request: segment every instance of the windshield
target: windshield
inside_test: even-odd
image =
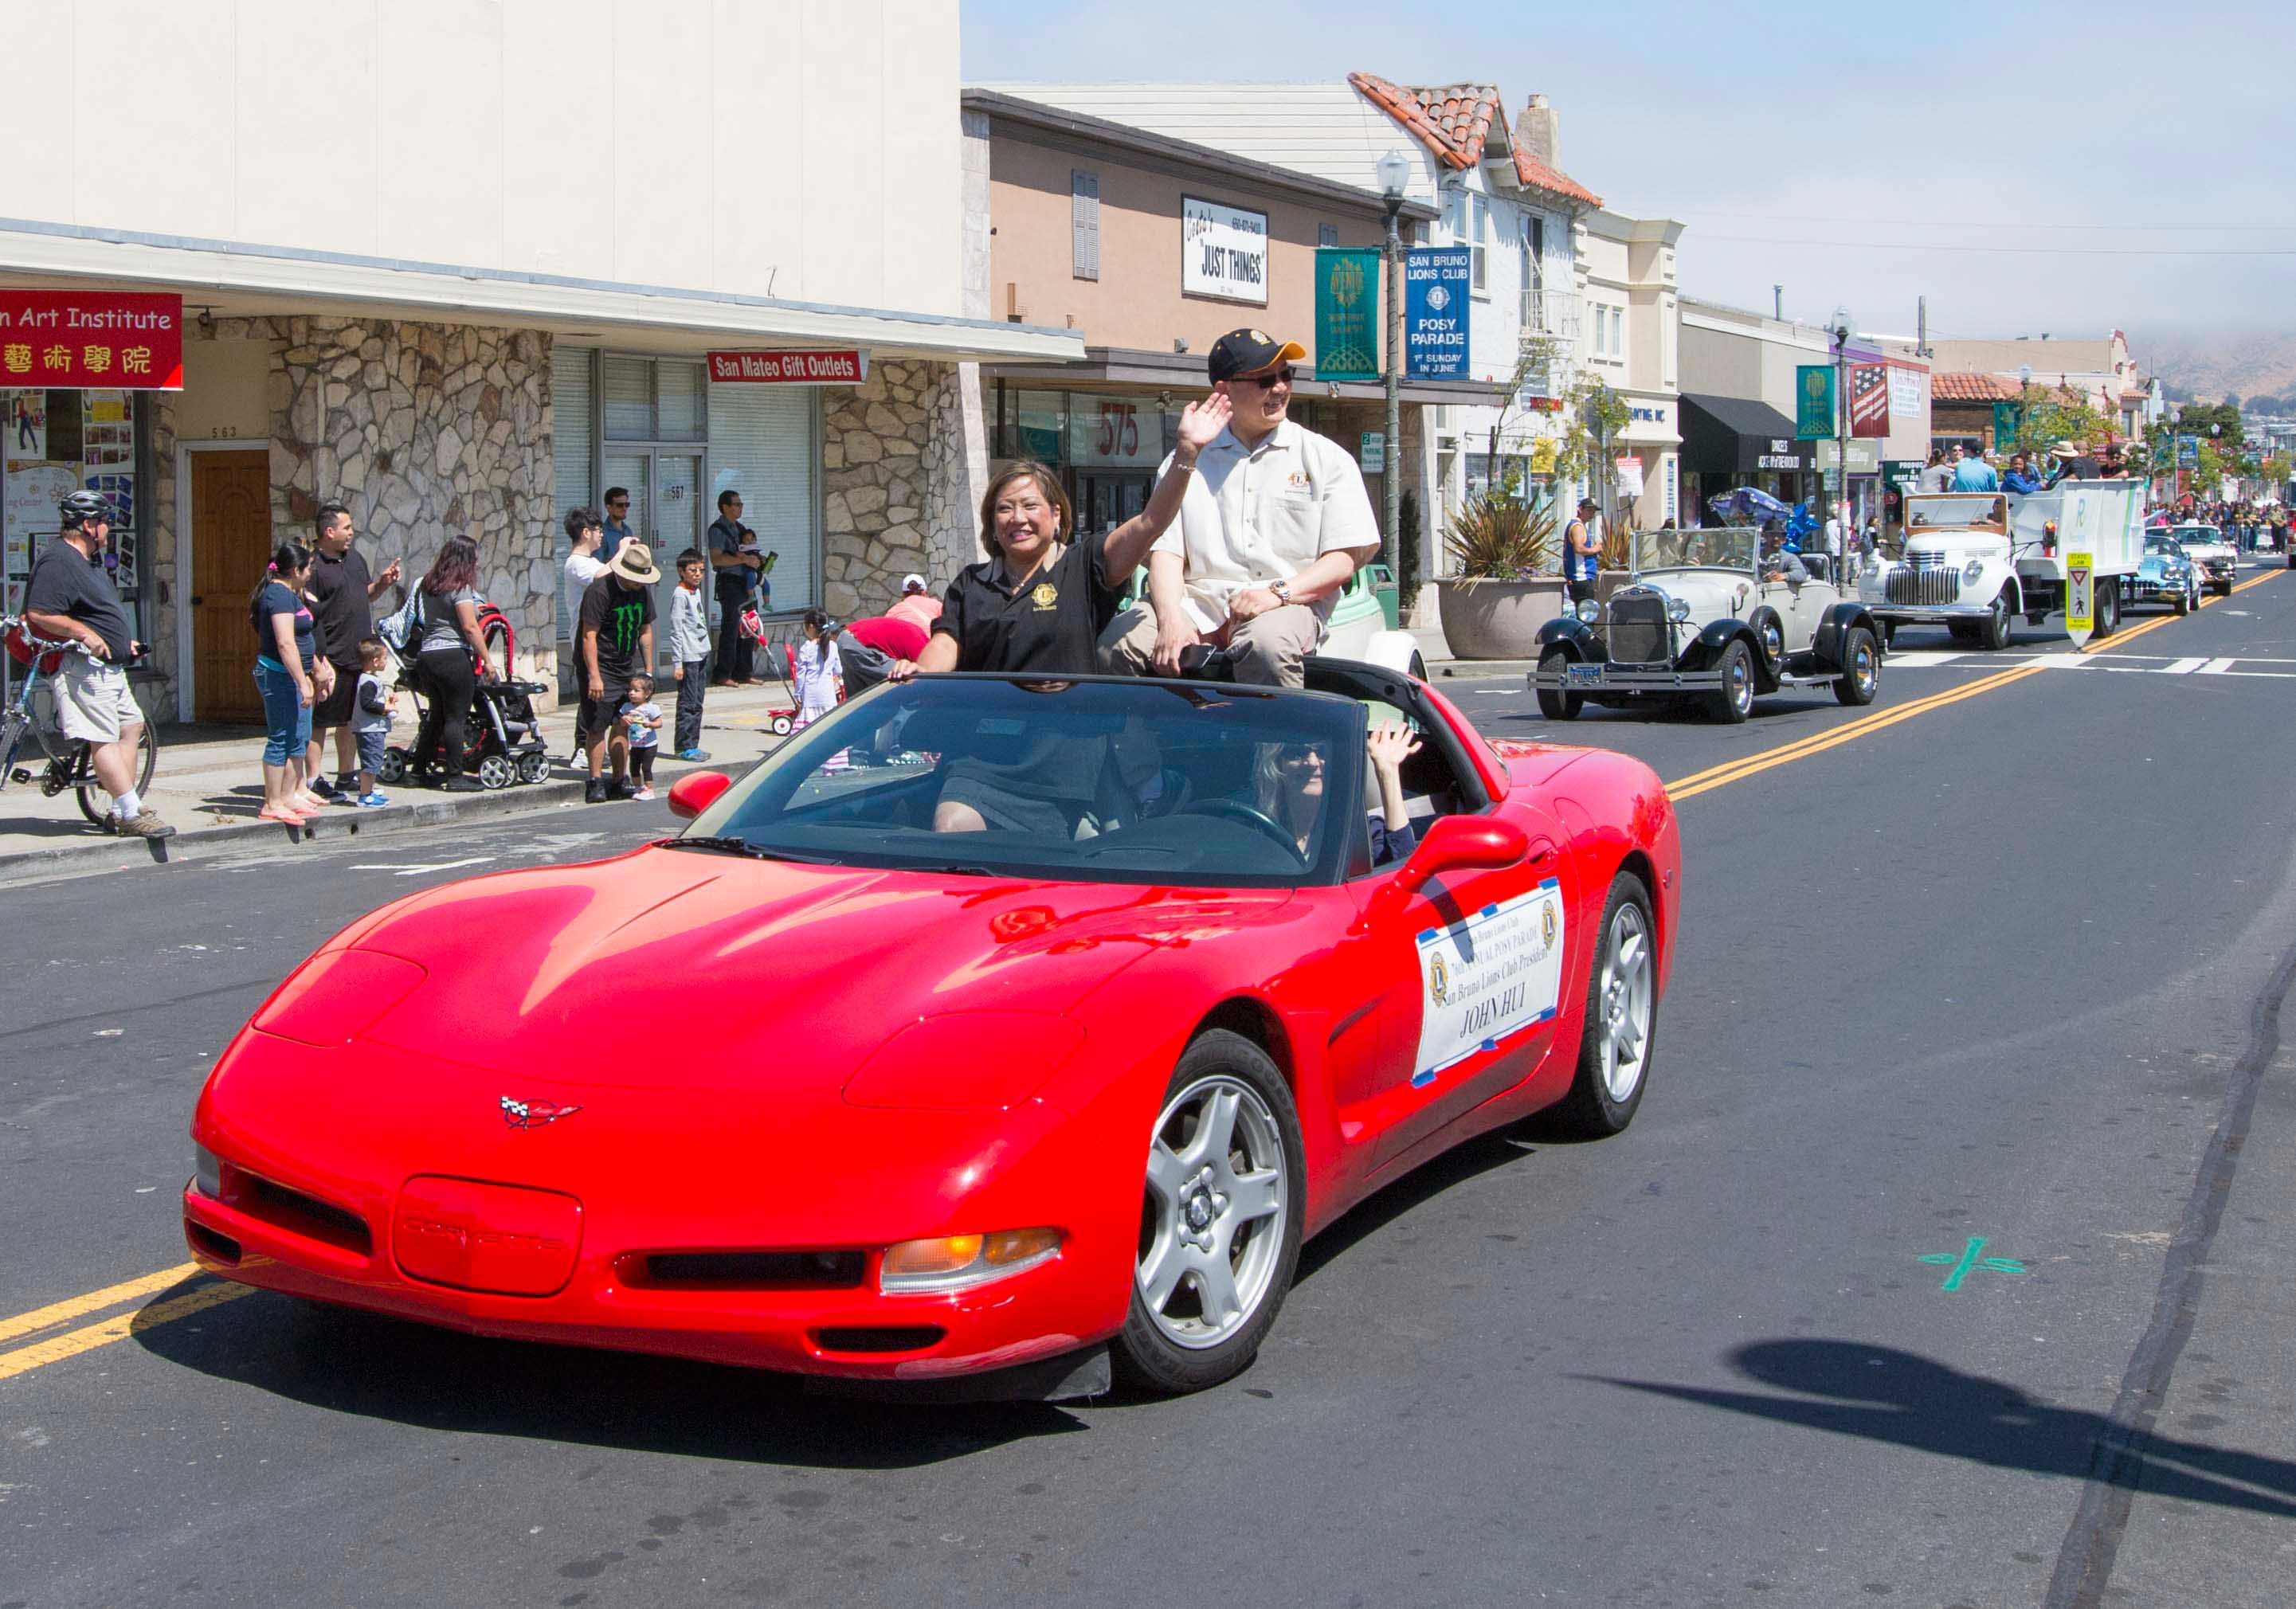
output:
[[[1909,534],[1929,527],[1987,529],[2006,534],[2006,498],[1997,494],[1918,494],[1906,498],[1906,527]]]
[[[2206,526],[2186,526],[2177,527],[2171,535],[2182,543],[2218,544],[2224,541],[2220,532],[2217,527]]]
[[[1695,566],[1721,567],[1742,570],[1749,569],[1760,541],[1759,528],[1749,524],[1672,531],[1636,532],[1639,568],[1648,569]]]
[[[2177,543],[2164,536],[2154,535],[2146,537],[2145,549],[2146,554],[2170,557],[2181,556],[2181,550]]]
[[[843,706],[788,742],[701,815],[685,837],[819,864],[1199,886],[1287,886],[1338,880],[1349,831],[1363,831],[1363,812],[1336,806],[1362,797],[1363,706],[1332,695],[1177,681],[935,675],[880,688]]]

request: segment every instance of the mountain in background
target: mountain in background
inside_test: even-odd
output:
[[[2296,332],[2254,331],[2129,331],[2130,351],[2148,374],[2158,374],[2166,388],[2180,399],[2186,392],[2198,400],[2214,402],[2235,394],[2246,402],[2261,397],[2283,398],[2296,405]]]

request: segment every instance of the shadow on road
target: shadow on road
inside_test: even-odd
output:
[[[1448,1150],[1362,1202],[1306,1244],[1300,1253],[1293,1283],[1303,1283],[1391,1221],[1466,1180],[1533,1155],[1535,1148],[1528,1140],[1539,1133],[1526,1124],[1488,1133]]]
[[[1960,1372],[1935,1360],[1896,1349],[1841,1339],[1768,1339],[1737,1347],[1727,1357],[1736,1370],[1761,1385],[1800,1395],[1762,1394],[1596,1376],[1578,1376],[1697,1405],[2010,1469],[2087,1481],[2096,1472],[2099,1445],[2109,1426],[2103,1414],[2046,1405],[2005,1382]],[[2122,1479],[2152,1497],[2209,1504],[2282,1517],[2296,1516],[2296,1461],[2178,1441],[2156,1433],[2144,1440],[2134,1475]]]
[[[423,1428],[738,1461],[851,1470],[898,1469],[930,1465],[1031,1437],[1084,1429],[1071,1414],[1041,1402],[926,1407],[812,1397],[794,1377],[763,1371],[576,1348],[492,1340],[259,1293],[205,1311],[198,1319],[136,1328],[133,1340],[152,1354],[185,1368],[323,1409]]]

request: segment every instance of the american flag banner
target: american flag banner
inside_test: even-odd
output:
[[[1853,365],[1849,371],[1849,396],[1850,436],[1859,437],[1885,437],[1888,434],[1890,403],[1888,367],[1884,364]]]

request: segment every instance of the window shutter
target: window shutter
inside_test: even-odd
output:
[[[1099,181],[1096,174],[1081,170],[1071,170],[1071,190],[1073,278],[1096,281],[1100,276],[1099,229]]]

